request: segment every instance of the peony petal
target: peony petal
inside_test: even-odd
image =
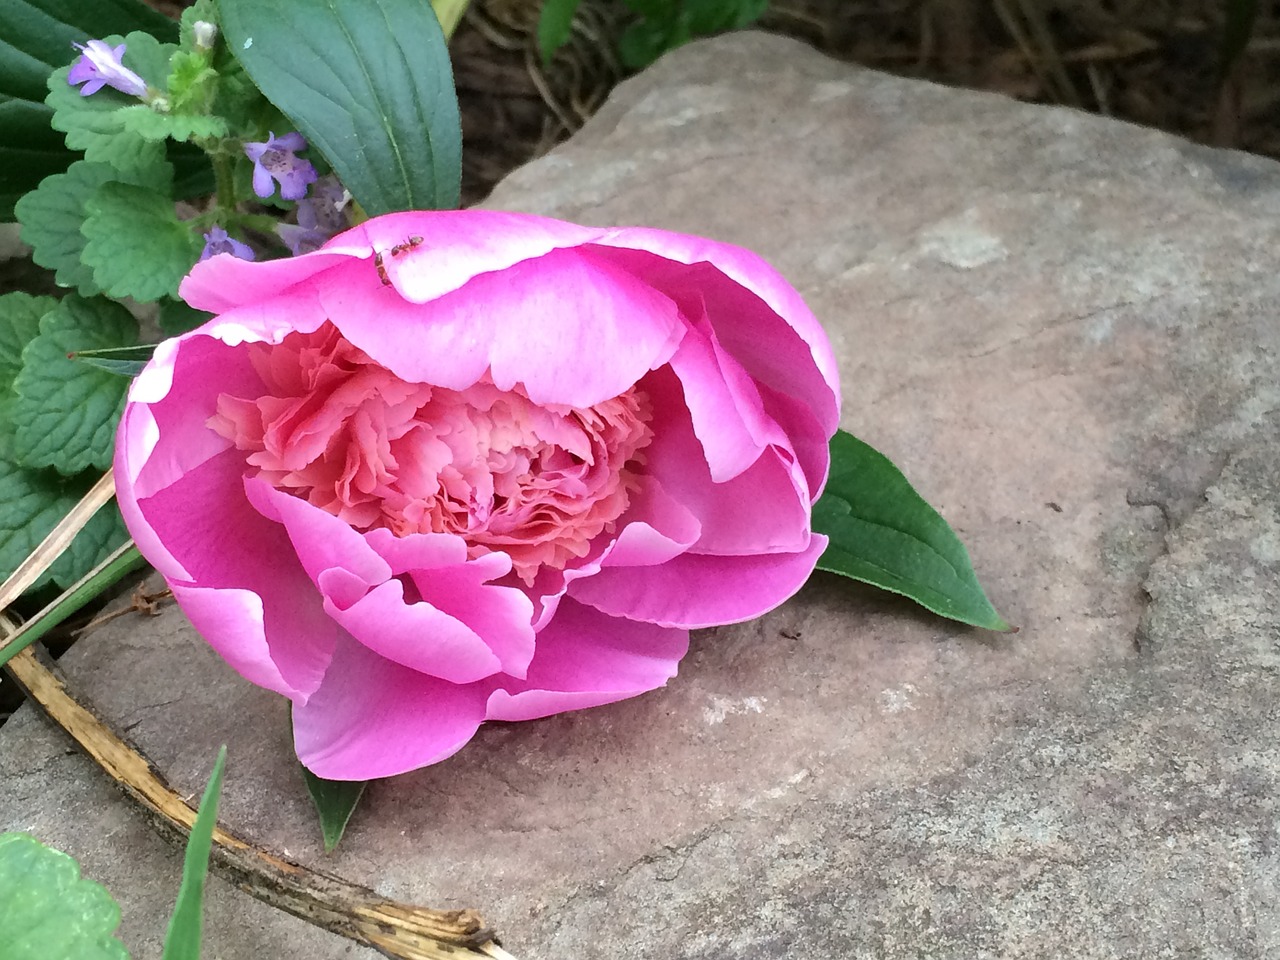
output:
[[[681,383],[685,404],[714,481],[720,483],[736,477],[757,461],[769,443],[789,448],[787,438],[780,427],[766,416],[760,390],[737,362],[720,347],[699,302],[693,315],[685,308],[685,316],[694,321],[669,364]]]
[[[754,261],[774,281],[760,283],[786,311],[771,303],[754,285],[708,261],[717,248],[734,249],[709,241],[652,231],[673,240],[672,259],[639,250],[612,248],[608,258],[681,303],[693,296],[701,296],[720,343],[757,382],[792,395],[814,410],[830,434],[838,427],[840,403],[838,373],[828,339],[797,293],[756,256],[740,250],[747,263]],[[619,231],[627,235],[648,235],[651,231]],[[705,258],[694,254],[708,244]],[[672,262],[688,256],[688,264]],[[612,235],[604,243],[617,239]]]
[[[501,671],[501,662],[480,636],[458,620],[425,602],[405,603],[404,586],[399,580],[390,580],[368,591],[361,599],[344,609],[326,599],[325,609],[333,619],[367,648],[391,660],[422,673],[455,683],[471,683]]]
[[[324,597],[324,610],[363,645],[407,667],[456,683],[468,683],[501,671],[502,662],[481,636],[468,625],[423,597],[423,602],[405,602],[404,584],[393,578],[393,569],[375,545],[390,547],[396,538],[385,530],[374,532],[382,536],[363,536],[340,519],[303,500],[276,489],[259,478],[246,478],[244,485],[249,500],[262,515],[283,525],[302,565]],[[513,656],[522,669],[532,651],[531,603],[522,623],[503,624],[494,632],[496,641],[508,647],[514,643],[505,633],[522,629],[528,634],[528,653]],[[456,541],[461,551],[454,560],[460,567],[466,564],[465,546],[459,538],[428,538],[437,547],[440,540]],[[466,599],[478,604],[490,599],[474,589]],[[502,602],[505,593],[519,593],[511,588],[489,588]],[[406,544],[395,544],[403,563]]]
[[[148,404],[156,438],[143,463],[131,471],[136,496],[144,498],[176,481],[205,461],[229,448],[229,442],[207,426],[207,420],[216,413],[218,396],[224,392],[254,395],[262,390],[262,383],[245,354],[202,334],[162,343],[155,356],[135,382],[130,394],[131,404]]]
[[[676,675],[678,663],[688,649],[688,631],[612,618],[568,599],[561,602],[555,618],[538,634],[538,647],[526,680],[506,682],[489,696],[486,717],[493,720],[525,720],[617,701],[660,687]]]
[[[251,590],[206,588],[171,581],[170,586],[176,601],[197,631],[236,671],[251,682],[296,700],[304,700],[318,687],[328,662],[328,656],[318,656],[309,664],[292,663],[288,670],[282,670],[281,663],[295,661],[294,651],[280,649],[280,644],[268,642],[262,598]],[[310,618],[315,640],[326,639],[325,645],[314,644],[314,653],[331,646],[336,639],[337,629],[327,616]]]
[[[387,529],[376,529],[364,534],[365,539],[391,565],[394,575],[409,574],[424,601],[474,630],[500,660],[502,672],[522,678],[534,653],[533,604],[522,589],[492,583],[510,574],[512,563],[505,553],[492,553],[468,560],[466,543],[461,537],[449,534],[412,534],[397,538]]]
[[[247,261],[231,256],[216,256],[196,264],[180,284],[179,295],[193,308],[217,314],[242,306],[255,304],[283,293],[327,269],[351,259],[351,253],[321,250],[303,256],[261,261]]]
[[[648,228],[623,228],[610,232],[596,243],[652,253],[672,261],[693,265],[710,262],[719,271],[756,295],[801,336],[812,352],[813,359],[834,396],[835,407],[833,411],[823,405],[822,421],[829,432],[834,432],[839,420],[839,371],[830,342],[822,326],[794,287],[771,265],[756,253],[741,247],[701,237]]]
[[[826,537],[814,534],[806,550],[796,553],[749,556],[712,556],[688,553],[659,566],[604,569],[595,576],[572,581],[567,595],[612,616],[689,629],[746,621],[769,611],[793,595],[808,579],[826,545]],[[561,601],[560,610],[564,610],[566,601]]]
[[[405,381],[427,383],[460,391],[476,383],[489,367],[491,350],[500,318],[482,309],[462,316],[449,297],[428,305],[405,301],[393,287],[381,285],[360,263],[350,263],[334,269],[317,281],[318,297],[324,311],[352,343]],[[415,345],[413,350],[405,349],[406,342]]]
[[[623,526],[615,541],[599,561],[599,566],[648,566],[663,563],[685,552],[699,540],[703,529],[696,516],[677,500],[670,496],[655,477],[646,477],[638,491],[633,494],[629,508],[619,522]]]
[[[520,384],[532,402],[586,407],[624,393],[648,371],[668,361],[685,331],[673,301],[604,260],[576,250],[558,250],[500,272],[480,275],[460,289],[424,305],[406,304],[373,277],[362,282],[350,268],[327,275],[319,289],[324,310],[347,339],[405,381],[431,383],[458,390],[475,382],[487,367],[497,387],[506,391]]]
[[[366,541],[360,534],[344,521],[300,498],[277,489],[259,477],[245,477],[242,483],[247,499],[262,516],[283,526],[301,565],[313,582],[318,583],[322,573],[332,569],[345,570],[371,587],[384,583],[392,577],[391,567]]]
[[[247,651],[238,655],[242,664],[262,660],[261,643],[291,695],[304,695],[317,686],[331,655],[336,629],[324,612],[320,595],[304,571],[283,528],[259,515],[245,498],[240,483],[245,464],[239,451],[229,449],[199,465],[161,491],[135,504],[144,522],[189,575],[187,582],[171,580],[171,587],[196,586],[216,591],[191,595],[203,606],[191,616],[202,616],[202,633],[214,648]],[[248,626],[236,627],[233,616],[212,610],[224,593],[228,598],[228,609],[247,611]],[[256,594],[257,601],[249,600],[244,594]]]
[[[470,740],[484,718],[486,697],[491,687],[486,684],[455,684],[424,675],[386,659],[344,634],[339,637],[332,662],[318,690],[304,703],[296,704],[293,712],[295,747],[301,762],[320,777],[339,780],[358,780],[391,776],[444,760]]]
[[[691,550],[705,554],[738,555],[802,550],[808,543],[810,505],[808,484],[790,451],[769,445],[751,467],[732,479],[719,484],[713,480],[681,394],[681,388],[670,371],[661,370],[646,378],[643,384],[653,404],[653,439],[645,451],[645,473],[658,480],[670,496],[689,510],[701,524],[701,536]]]
[[[381,252],[384,270],[395,290],[409,302],[424,303],[460,288],[480,274],[505,270],[519,263],[542,256],[556,249],[576,246],[601,236],[605,231],[547,218],[499,211],[472,209],[468,210],[403,212],[378,217],[332,238],[322,249],[368,260]],[[365,268],[370,278],[376,273],[370,264]]]

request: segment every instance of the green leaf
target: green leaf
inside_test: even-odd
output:
[[[22,356],[22,368],[13,384],[16,396],[9,410],[14,424],[13,456],[23,467],[51,467],[68,476],[92,466],[104,471],[112,464],[115,430],[124,405],[127,382],[118,377],[67,358],[75,350],[133,345],[138,334],[137,322],[122,306],[102,298],[86,299],[70,295],[40,320],[40,334],[27,345]]]
[[[121,919],[119,907],[102,885],[81,876],[79,865],[69,855],[45,846],[27,833],[0,833],[0,942],[0,960],[128,960],[128,952],[113,935]]]
[[[197,115],[207,113],[215,90],[218,76],[217,72],[211,65],[210,51],[181,50],[171,58],[171,71],[168,81],[169,100],[172,111],[179,114]]]
[[[48,296],[34,296],[21,292],[11,292],[0,296],[0,395],[6,395],[21,368],[22,350],[38,335],[40,318],[57,306],[58,300]]]
[[[100,472],[90,471],[73,478],[62,477],[53,470],[27,470],[8,459],[0,458],[0,580],[7,578],[64,516],[68,514],[101,476]],[[65,590],[109,556],[128,537],[115,505],[108,505],[99,510],[75,538],[71,546],[32,587],[38,588],[52,581]]]
[[[194,114],[161,113],[143,104],[123,108],[120,112],[125,128],[147,140],[160,141],[170,138],[180,142],[200,138],[215,138],[227,136],[229,131],[225,120],[220,117]]]
[[[460,188],[461,135],[458,108],[445,40],[430,5],[419,0],[293,0],[289,3],[264,3],[259,0],[223,0],[219,5],[228,44],[255,83],[327,159],[346,187],[370,215],[402,210],[457,207]]]
[[[1010,629],[987,599],[971,567],[967,551],[945,520],[917,494],[900,471],[885,456],[846,432],[839,430],[831,442],[832,467],[825,492],[813,508],[813,529],[831,539],[818,563],[817,568],[845,576],[909,597],[936,614],[994,631]]]
[[[181,300],[166,299],[160,302],[159,317],[159,325],[162,332],[168,336],[176,336],[197,328],[212,318],[214,314],[196,310]]]
[[[544,0],[537,26],[537,39],[539,49],[544,65],[549,64],[556,51],[567,42],[570,36],[574,16],[581,0]]]
[[[152,356],[157,344],[143,344],[132,346],[75,351],[67,355],[70,359],[88,364],[116,375],[131,378],[140,373]]]
[[[132,297],[140,301],[152,301],[164,296],[176,296],[179,283],[198,258],[203,246],[200,236],[192,227],[177,218],[172,200],[167,196],[147,188],[116,182],[101,185],[86,205],[88,216],[81,229],[87,241],[82,256],[84,263],[92,267],[95,282],[114,298]]]
[[[36,188],[42,178],[64,171],[77,156],[66,149],[62,136],[51,128],[52,110],[43,104],[0,96],[0,223],[14,220],[14,206],[23,195]]]
[[[320,778],[305,767],[300,767],[309,794],[318,814],[326,853],[331,852],[339,843],[347,825],[366,788],[368,781],[336,781]]]
[[[103,183],[116,181],[138,185],[171,183],[173,174],[171,165],[159,163],[141,170],[121,169],[105,163],[78,161],[64,173],[46,178],[36,190],[23,197],[17,204],[16,213],[22,226],[21,239],[33,247],[33,258],[37,264],[56,271],[55,280],[60,286],[76,288],[82,296],[91,296],[102,291],[93,276],[92,268],[81,261],[86,241],[81,229],[87,216],[86,205]]]
[[[217,824],[217,811],[226,757],[226,745],[220,748],[188,840],[184,856],[183,878],[165,938],[162,960],[199,960],[201,952],[204,886],[212,844],[212,836]]]

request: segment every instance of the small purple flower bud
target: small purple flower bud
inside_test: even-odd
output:
[[[84,84],[80,89],[81,96],[89,96],[107,85],[127,95],[141,97],[147,92],[146,82],[137,74],[122,65],[122,60],[126,47],[123,43],[113,49],[102,40],[93,39],[84,44],[72,43],[82,54],[68,73],[68,81],[71,85]]]
[[[229,253],[238,258],[251,261],[255,259],[256,255],[253,249],[247,245],[230,237],[226,231],[221,226],[214,224],[208,232],[204,234],[205,246],[198,260],[203,261],[213,256],[224,253]]]
[[[282,199],[298,201],[305,196],[308,185],[316,181],[318,176],[312,164],[308,161],[298,158],[295,153],[308,147],[305,138],[299,133],[294,132],[278,138],[271,132],[267,142],[248,142],[244,144],[244,152],[254,164],[253,187],[255,194],[262,198],[270,197],[274,191],[273,179],[280,184]]]

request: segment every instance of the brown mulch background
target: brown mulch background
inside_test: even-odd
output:
[[[1226,79],[1218,76],[1225,12],[1233,0],[776,0],[759,26],[804,40],[833,57],[898,74],[999,92],[1027,101],[1063,104],[1175,132],[1198,141],[1280,157],[1280,3],[1260,0],[1250,43]],[[546,150],[579,127],[623,75],[608,43],[627,23],[627,10],[618,0],[583,0],[569,45],[543,70],[532,39],[540,0],[474,0],[451,43],[464,129],[464,203],[478,202],[506,172]]]

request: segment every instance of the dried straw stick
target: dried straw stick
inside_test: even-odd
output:
[[[215,830],[211,862],[216,871],[256,898],[328,930],[377,949],[398,960],[460,960],[467,956],[509,957],[493,943],[493,932],[485,928],[477,911],[470,909],[445,911],[399,903],[330,874],[315,871],[261,849],[221,828]],[[36,644],[13,657],[5,668],[20,687],[106,771],[126,794],[137,801],[159,831],[179,842],[185,841],[197,812],[174,791],[152,764],[73,695],[64,676]],[[2,627],[7,633],[15,627],[4,617]]]

